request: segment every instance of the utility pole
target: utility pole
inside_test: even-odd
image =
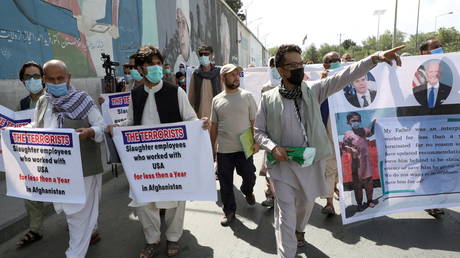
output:
[[[395,11],[394,24],[394,28],[392,44],[392,48],[394,48],[396,43],[396,39],[397,27],[397,12],[398,0],[396,0],[395,3]]]
[[[416,30],[415,39],[415,50],[417,53],[418,45],[418,31],[419,21],[420,5],[420,0],[418,0],[417,18]]]

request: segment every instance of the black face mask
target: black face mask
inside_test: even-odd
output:
[[[302,67],[303,68],[293,69],[295,70],[290,70],[291,76],[288,78],[287,79],[289,82],[295,85],[300,85],[303,80],[304,76],[304,68]]]

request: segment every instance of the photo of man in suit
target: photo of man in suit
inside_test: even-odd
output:
[[[439,81],[441,74],[441,65],[439,61],[433,61],[425,65],[426,71],[426,83],[425,83],[413,88],[413,93],[418,103],[419,103],[423,106],[430,108],[434,108],[442,104],[446,99],[451,91],[451,87],[442,83]]]
[[[354,106],[359,108],[363,108],[369,106],[374,100],[378,91],[369,89],[368,84],[368,82],[365,75],[351,82],[351,84],[357,93],[353,94],[345,94],[345,96],[350,104]]]

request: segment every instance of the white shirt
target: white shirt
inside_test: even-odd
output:
[[[429,103],[429,97],[431,89],[432,88],[434,88],[434,104],[436,103],[437,95],[437,94],[439,90],[439,81],[434,85],[429,84],[431,83],[427,83],[427,103]]]
[[[368,105],[370,105],[372,101],[371,98],[370,92],[368,89],[365,94],[361,94],[357,92],[356,95],[357,93],[358,102],[359,100],[360,107],[364,107],[364,101],[363,97],[364,95],[368,103]]]

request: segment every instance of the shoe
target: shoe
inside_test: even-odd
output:
[[[235,217],[235,213],[231,212],[233,213],[230,213],[224,216],[221,221],[220,224],[225,227],[229,226],[234,219]]]
[[[274,199],[272,198],[268,198],[262,202],[261,205],[265,207],[270,207],[270,208],[274,206]]]
[[[333,207],[329,206],[326,206],[322,208],[321,213],[329,216],[330,215],[335,215],[335,212]]]
[[[252,206],[255,205],[256,202],[255,197],[253,193],[246,195],[245,198],[248,204]]]
[[[296,231],[295,233],[297,240],[297,247],[304,247],[306,243],[304,236],[305,232],[300,232]]]
[[[358,212],[365,210],[366,207],[362,204],[358,204],[357,207]]]

